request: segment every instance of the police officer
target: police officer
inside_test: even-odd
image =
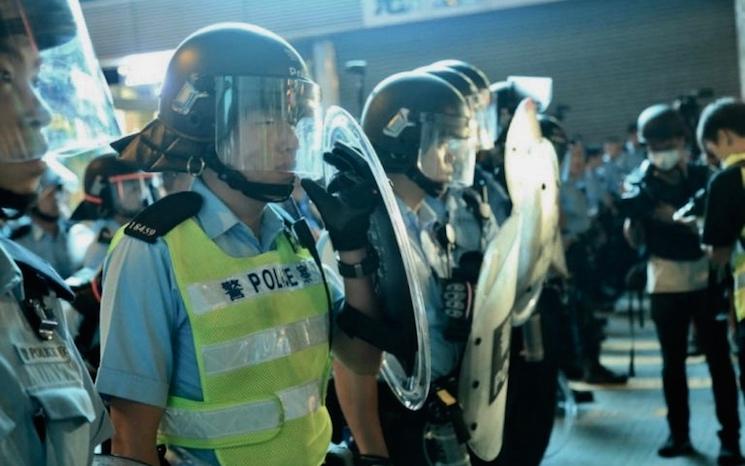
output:
[[[66,280],[75,293],[76,297],[72,304],[77,314],[68,314],[68,321],[71,327],[76,328],[75,335],[76,346],[86,362],[93,379],[100,361],[99,318],[102,288],[101,275],[104,259],[115,232],[145,207],[161,197],[161,190],[159,174],[141,172],[135,164],[118,159],[115,154],[106,154],[94,158],[86,168],[84,176],[84,196],[70,217],[71,222],[79,222],[75,225],[86,229],[93,241],[88,244],[84,254],[82,268]],[[90,229],[82,223],[92,222]]]
[[[37,256],[12,241],[2,238],[0,243],[0,376],[3,385],[0,394],[0,463],[25,466],[54,465],[84,465],[92,463],[92,450],[112,433],[108,417],[74,346],[60,308],[61,300],[72,300],[72,294],[55,270]],[[48,55],[78,35],[72,10],[79,6],[62,1],[42,2],[0,2],[0,68],[3,82],[0,91],[0,205],[3,219],[25,212],[35,199],[39,181],[46,167],[42,159],[48,148],[42,129],[50,123],[50,112],[40,97],[40,65]]]
[[[346,151],[326,155],[352,183],[353,196],[342,186],[333,196],[314,183],[303,181],[303,186],[318,206],[344,269],[354,271],[345,275],[345,299],[336,289],[328,289],[306,224],[293,222],[274,203],[285,201],[291,194],[297,174],[317,177],[322,163],[319,147],[320,96],[301,57],[285,40],[267,30],[249,24],[233,23],[210,26],[194,33],[179,45],[169,64],[162,89],[158,116],[139,133],[115,144],[125,160],[137,160],[143,169],[182,171],[196,176],[190,191],[172,194],[146,209],[115,235],[105,265],[101,318],[102,358],[96,388],[111,399],[111,413],[115,428],[112,452],[157,466],[156,442],[166,444],[165,456],[173,465],[195,460],[217,465],[321,465],[332,433],[324,398],[330,364],[329,309],[346,311],[352,308],[374,318],[375,309],[369,275],[376,270],[375,262],[366,252],[369,215],[378,200],[349,166]],[[381,351],[334,331],[332,350],[353,375],[378,373]]]
[[[447,255],[435,238],[435,233],[424,219],[438,219],[424,201],[427,195],[436,196],[443,193],[452,179],[457,164],[470,159],[473,148],[469,143],[472,115],[469,105],[458,91],[444,80],[420,71],[398,73],[379,83],[368,98],[362,116],[362,126],[393,185],[393,190],[404,220],[410,246],[416,256],[416,275],[422,289],[429,327],[433,387],[441,387],[451,394],[455,393],[448,379],[456,374],[465,343],[461,334],[448,332],[453,323],[445,313],[443,279],[450,273]],[[343,410],[361,453],[368,454],[389,453],[394,464],[422,465],[446,460],[432,453],[428,460],[422,444],[426,423],[433,421],[431,409],[411,411],[401,406],[388,389],[370,378],[363,389],[346,386],[343,373],[336,371],[336,386]],[[361,399],[377,401],[379,392],[380,414],[350,410],[346,405]],[[442,391],[430,387],[431,397],[427,404],[440,402],[435,394]],[[465,447],[453,439],[457,449],[465,453]],[[437,421],[450,425],[451,419]]]
[[[83,267],[96,271],[102,265],[114,233],[144,208],[160,198],[162,193],[160,179],[157,174],[141,172],[136,164],[118,159],[115,154],[106,154],[94,158],[86,168],[83,179],[84,197],[73,212],[69,220],[75,222],[93,221],[92,230],[95,241],[87,248],[84,258]]]
[[[743,323],[745,316],[745,211],[743,207],[745,199],[745,103],[731,98],[722,98],[710,104],[703,110],[697,129],[697,138],[701,150],[715,156],[722,164],[723,170],[715,175],[709,183],[702,242],[711,247],[711,260],[720,269],[729,263],[734,277],[734,286],[733,295],[738,325],[738,339],[741,389],[745,389],[745,341],[745,327]]]
[[[27,215],[18,220],[19,224],[13,227],[9,235],[10,239],[32,251],[50,263],[61,276],[67,277],[73,273],[80,263],[79,254],[75,254],[72,238],[70,234],[68,221],[69,211],[67,204],[70,194],[76,190],[78,182],[76,176],[58,162],[48,167],[41,179],[38,198]]]
[[[483,200],[482,195],[474,184],[475,159],[457,164],[449,187],[441,197],[427,196],[424,201],[438,215],[436,228],[441,245],[451,255],[452,267],[457,275],[475,286],[477,280],[482,258],[487,246],[495,236],[498,228],[494,217],[488,203]],[[473,81],[464,74],[452,68],[433,65],[418,69],[443,79],[457,89],[466,100],[473,114],[480,115],[487,111],[487,106]],[[493,143],[484,124],[486,117],[474,118],[471,139],[474,149],[469,153],[475,157],[478,151],[491,149]]]
[[[627,218],[626,233],[632,244],[642,238],[649,255],[647,266],[647,291],[651,297],[651,315],[655,324],[663,358],[662,378],[670,436],[657,452],[662,458],[693,454],[689,436],[689,421],[688,392],[685,368],[688,330],[691,320],[695,323],[711,374],[717,416],[721,426],[719,433],[721,444],[719,464],[740,464],[739,432],[740,424],[737,408],[737,391],[733,368],[729,358],[726,319],[717,319],[716,314],[707,304],[707,291],[709,276],[708,260],[701,248],[697,227],[678,223],[673,220],[673,213],[685,204],[698,190],[705,188],[709,175],[709,168],[686,161],[686,127],[681,115],[668,105],[658,104],[646,108],[638,117],[640,139],[647,145],[648,159],[642,164],[639,176],[626,181],[630,188],[622,200],[621,208]]]

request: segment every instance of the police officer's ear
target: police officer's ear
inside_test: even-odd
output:
[[[722,155],[723,150],[724,150],[733,143],[732,133],[726,129],[717,130],[715,138],[709,140],[705,140],[704,143],[705,147],[703,148],[705,152],[713,154],[718,157]]]

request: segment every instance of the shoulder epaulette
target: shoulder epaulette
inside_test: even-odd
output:
[[[124,233],[127,235],[149,243],[154,243],[158,238],[163,236],[181,223],[197,214],[201,208],[203,201],[202,196],[192,190],[169,195],[147,207],[125,226]]]

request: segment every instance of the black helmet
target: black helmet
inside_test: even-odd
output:
[[[424,72],[438,77],[444,80],[457,89],[473,109],[478,98],[478,90],[473,81],[464,74],[451,68],[435,65],[429,65],[427,66],[418,68],[414,71]]]
[[[431,65],[419,68],[415,71],[422,71],[438,77],[446,81],[458,90],[468,103],[475,118],[473,120],[474,125],[473,134],[474,144],[476,145],[477,151],[490,149],[493,145],[493,141],[488,137],[486,128],[483,127],[483,119],[479,118],[482,114],[479,90],[470,78],[455,69],[436,65]]]
[[[450,59],[446,60],[441,60],[432,64],[432,66],[451,68],[465,75],[472,81],[479,91],[489,89],[490,83],[489,79],[483,71],[469,63],[459,60]]]
[[[538,120],[542,135],[552,143],[557,155],[559,164],[562,163],[568,148],[569,139],[562,125],[555,117],[544,114],[538,114]]]
[[[94,158],[87,166],[84,175],[84,198],[71,215],[70,220],[75,221],[93,220],[111,218],[115,213],[125,217],[132,217],[141,209],[158,198],[157,182],[153,183],[155,175],[151,173],[142,173],[135,163],[123,160],[112,154],[106,154]],[[133,184],[140,194],[130,202],[126,197],[130,189],[123,188],[128,184]]]
[[[641,112],[637,120],[638,134],[639,141],[646,144],[664,141],[676,138],[686,138],[688,135],[687,127],[683,118],[672,106],[665,104],[656,104],[646,108]]]
[[[223,23],[204,28],[192,34],[179,45],[169,63],[160,96],[158,118],[171,129],[195,140],[213,142],[215,135],[215,76],[249,76],[304,81],[312,83],[305,63],[295,49],[281,37],[265,29],[253,25],[237,23]]]
[[[436,173],[428,167],[430,150],[442,147],[444,142],[450,142],[453,158],[474,159],[473,148],[469,142],[472,124],[472,113],[465,99],[454,87],[438,77],[419,71],[394,74],[378,84],[367,99],[362,115],[362,126],[387,172],[406,174],[428,193],[437,193],[450,183],[454,173]],[[455,162],[454,166],[466,166],[467,162]]]
[[[430,66],[437,67],[446,67],[454,70],[470,79],[473,83],[477,90],[476,105],[474,108],[474,117],[478,126],[478,139],[479,151],[491,151],[494,147],[494,142],[497,136],[497,120],[496,105],[491,95],[490,88],[490,82],[486,75],[483,71],[469,63],[463,61],[450,59],[452,60],[442,60],[434,63]]]
[[[292,173],[319,175],[323,167],[320,152],[320,136],[321,122],[319,88],[310,78],[306,65],[295,49],[281,37],[260,27],[242,23],[223,23],[204,28],[191,35],[179,45],[169,64],[161,92],[158,117],[140,133],[114,145],[123,157],[136,160],[146,170],[163,171],[168,170],[200,173],[205,164],[215,170],[226,183],[248,196],[269,202],[288,197],[293,185]],[[241,172],[282,172],[288,174],[280,180],[250,183]],[[263,126],[256,123],[260,118]]]

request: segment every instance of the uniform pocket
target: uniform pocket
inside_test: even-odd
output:
[[[49,420],[55,421],[80,419],[80,421],[89,423],[94,421],[96,417],[92,401],[89,393],[84,389],[80,387],[59,387],[57,388],[48,388],[37,390],[30,394],[33,399],[37,401],[43,410],[45,415]]]
[[[40,406],[44,413],[46,430],[47,456],[55,458],[56,462],[51,464],[68,465],[82,465],[89,464],[93,449],[92,440],[93,433],[92,424],[96,417],[90,393],[78,386],[36,389],[30,395]]]

